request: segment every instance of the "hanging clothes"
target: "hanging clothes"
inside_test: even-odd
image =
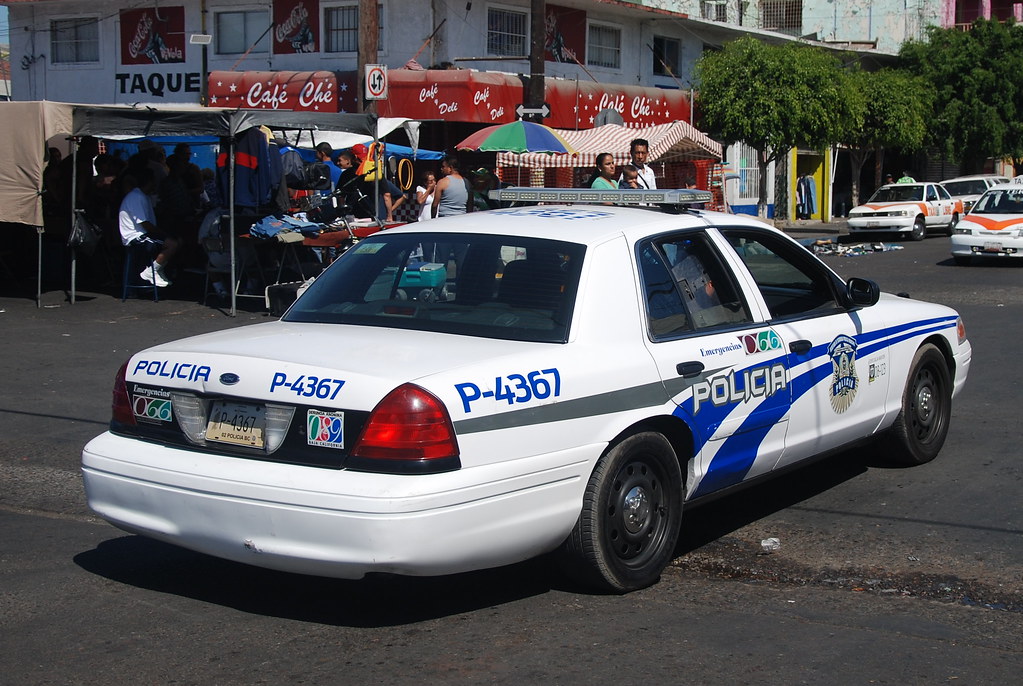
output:
[[[816,185],[813,177],[804,174],[799,177],[797,181],[796,193],[797,203],[797,218],[804,219],[809,219],[816,211]]]

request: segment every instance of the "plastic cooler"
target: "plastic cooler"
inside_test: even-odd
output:
[[[399,287],[406,288],[436,288],[444,285],[447,277],[446,265],[439,263],[410,263],[400,278]]]

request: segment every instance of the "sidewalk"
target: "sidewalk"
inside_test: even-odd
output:
[[[815,235],[828,236],[834,236],[848,234],[848,225],[845,217],[837,217],[828,222],[817,220],[780,220],[775,222],[775,226],[788,234],[803,236]]]

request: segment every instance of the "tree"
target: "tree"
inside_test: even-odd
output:
[[[759,183],[758,214],[764,218],[767,209],[768,165],[797,146],[819,150],[837,141],[857,118],[857,99],[846,97],[845,74],[837,58],[821,49],[797,43],[769,45],[750,37],[744,37],[725,45],[720,51],[706,53],[696,64],[696,78],[703,125],[715,135],[728,143],[743,141],[758,152]]]
[[[926,82],[903,71],[887,69],[876,72],[852,71],[848,77],[849,94],[862,100],[859,110],[863,116],[855,120],[839,141],[848,146],[852,176],[852,205],[859,205],[860,179],[862,167],[871,151],[875,156],[875,184],[880,186],[884,149],[900,149],[908,152],[920,149],[927,139],[928,125],[932,104],[931,94]]]
[[[950,158],[962,161],[968,170],[981,170],[985,159],[992,157],[1023,157],[1023,54],[1023,27],[1011,20],[1004,22],[977,19],[969,31],[929,27],[926,41],[909,41],[900,49],[900,57],[906,69],[922,78],[930,85],[935,98],[934,115],[929,124],[931,142]]]

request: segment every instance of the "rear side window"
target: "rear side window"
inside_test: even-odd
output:
[[[644,288],[649,331],[654,340],[687,333],[694,330],[741,324],[750,321],[749,311],[730,273],[703,233],[689,233],[646,242],[639,247],[639,259]]]
[[[311,284],[309,289],[284,316],[283,321],[349,324],[430,331],[504,339],[543,342],[567,341],[585,247],[578,244],[531,238],[484,235],[435,233],[391,234],[381,233],[355,245]]]

